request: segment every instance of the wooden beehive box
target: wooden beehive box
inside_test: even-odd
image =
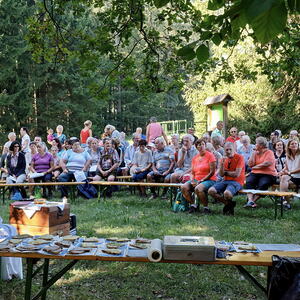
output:
[[[66,203],[63,212],[56,205],[48,206],[42,206],[40,210],[35,212],[33,216],[30,218],[27,217],[22,207],[26,206],[29,202],[15,202],[10,205],[10,215],[9,220],[11,225],[15,226],[19,234],[23,234],[25,233],[33,235],[44,234],[68,234],[70,229],[70,205]]]

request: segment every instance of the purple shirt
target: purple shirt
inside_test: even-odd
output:
[[[44,172],[46,172],[50,167],[50,162],[53,161],[53,158],[51,154],[47,152],[41,157],[39,153],[35,154],[32,158],[32,162],[34,163],[34,167],[35,171],[39,173]]]

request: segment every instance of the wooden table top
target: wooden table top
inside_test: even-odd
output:
[[[286,256],[291,257],[300,257],[300,252],[274,251],[264,251],[260,253],[232,253],[225,259],[217,259],[211,262],[204,261],[193,261],[171,260],[161,260],[160,263],[200,264],[206,264],[229,265],[241,265],[264,266],[272,266],[272,255]],[[75,260],[82,260],[105,261],[128,262],[150,262],[148,258],[142,257],[113,257],[103,256],[81,255],[67,255],[63,256],[53,255],[47,255],[36,253],[24,253],[4,252],[0,252],[0,257],[11,257],[34,258],[40,258],[42,259],[47,258],[52,259]]]

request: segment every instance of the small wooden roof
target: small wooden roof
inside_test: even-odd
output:
[[[234,99],[228,94],[222,94],[220,95],[206,98],[204,102],[204,105],[211,105],[219,103],[223,103],[226,104],[230,101]]]

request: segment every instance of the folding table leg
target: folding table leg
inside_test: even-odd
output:
[[[44,280],[46,280],[46,276],[43,276],[43,281],[43,285],[39,292],[32,298],[32,300],[36,300],[40,298],[41,296],[41,299],[47,299],[42,297],[46,297],[46,293],[49,288],[66,273],[70,269],[78,262],[78,260],[74,260],[69,263],[62,269],[51,278],[49,280],[45,281]],[[46,268],[47,274],[48,272],[49,264],[49,260],[48,262],[44,267],[44,272]],[[25,300],[29,300],[31,298],[29,298]]]
[[[44,263],[43,272],[43,277],[42,286],[45,287],[47,283],[48,279],[49,265],[49,259],[45,259]],[[41,298],[41,300],[46,300],[46,296],[47,290],[46,290],[42,293]]]
[[[24,299],[27,300],[31,300],[31,295],[32,283],[33,267],[33,263],[34,259],[32,258],[28,258],[26,259],[27,265],[26,279],[25,288],[25,295]]]
[[[267,299],[267,290],[243,267],[239,265],[235,265],[236,267],[243,276],[253,285],[263,298]]]

